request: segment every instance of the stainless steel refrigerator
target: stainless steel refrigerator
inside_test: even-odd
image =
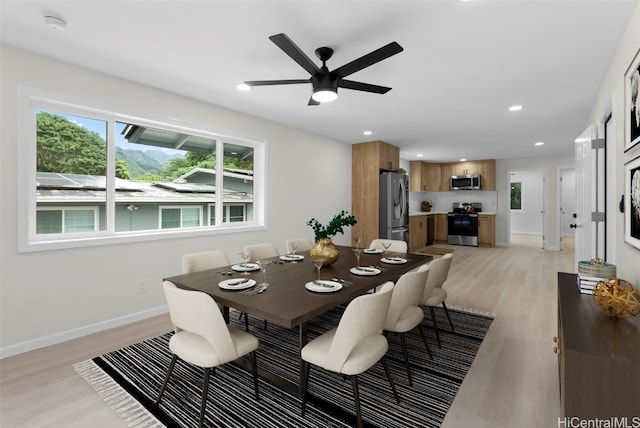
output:
[[[392,172],[382,172],[380,176],[379,209],[379,238],[386,239],[402,240],[408,243],[409,239],[408,194],[408,175]]]

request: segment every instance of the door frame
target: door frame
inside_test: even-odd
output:
[[[507,213],[506,217],[507,229],[507,246],[511,245],[510,193],[511,173],[527,171],[542,171],[543,183],[542,201],[543,205],[542,232],[543,237],[542,242],[542,249],[554,249],[554,246],[549,244],[548,239],[549,235],[548,233],[549,215],[547,207],[549,207],[549,179],[548,181],[549,169],[546,167],[537,167],[525,168],[521,167],[517,168],[515,167],[507,170],[507,196],[509,200],[507,204]],[[555,250],[559,249],[556,245]]]
[[[558,166],[557,171],[556,196],[556,205],[557,209],[556,216],[556,225],[558,240],[558,247],[561,252],[563,249],[563,244],[562,215],[561,211],[562,203],[562,171],[573,170],[575,174],[575,165],[569,165],[565,166]]]

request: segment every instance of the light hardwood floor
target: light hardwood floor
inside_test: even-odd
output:
[[[448,292],[447,304],[494,313],[495,319],[462,385],[442,426],[448,428],[473,427],[532,427],[558,427],[559,402],[557,357],[552,351],[557,325],[556,275],[557,271],[574,272],[573,252],[569,250],[558,252],[546,251],[534,246],[516,245],[509,248],[475,248],[438,244],[454,249],[451,271],[445,287]],[[167,315],[150,319],[0,361],[0,424],[3,428],[26,427],[115,427],[125,425],[72,368],[72,364],[157,335],[172,329]]]

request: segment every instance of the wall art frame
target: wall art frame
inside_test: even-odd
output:
[[[625,164],[625,187],[624,210],[625,227],[624,236],[625,241],[636,248],[640,250],[640,156],[639,156]]]
[[[624,102],[625,132],[624,149],[625,153],[640,142],[640,48],[636,53],[631,63],[624,76]]]

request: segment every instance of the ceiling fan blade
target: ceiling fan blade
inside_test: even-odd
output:
[[[320,103],[312,98],[311,96],[308,103],[308,106],[315,106],[320,105]]]
[[[354,73],[403,51],[403,48],[396,42],[392,42],[359,58],[336,69],[331,72],[332,75],[342,78]]]
[[[280,33],[269,37],[269,39],[288,55],[297,63],[302,67],[310,74],[312,75],[320,72],[320,68],[284,33]]]
[[[359,82],[348,80],[342,79],[338,79],[338,87],[349,89],[382,94],[384,94],[393,88]]]
[[[250,81],[245,81],[244,83],[250,86],[261,86],[276,85],[297,84],[310,83],[310,79],[291,79],[289,80],[272,80]]]

